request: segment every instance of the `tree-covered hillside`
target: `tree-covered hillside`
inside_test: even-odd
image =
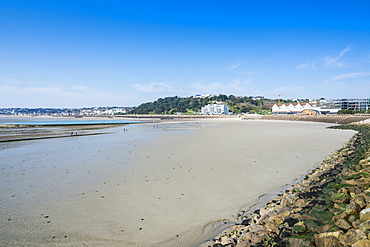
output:
[[[276,103],[276,100],[271,100],[263,99],[257,100],[252,97],[239,97],[232,95],[228,95],[230,96],[220,94],[216,96],[202,97],[184,97],[184,98],[176,96],[172,97],[160,98],[153,102],[144,103],[140,105],[131,111],[130,110],[130,114],[174,114],[181,113],[190,114],[195,113],[200,111],[201,107],[214,102],[222,102],[229,106],[233,113],[237,113],[259,111],[267,110],[271,109],[272,104]]]

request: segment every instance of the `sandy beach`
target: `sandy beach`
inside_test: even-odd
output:
[[[215,236],[226,227],[234,224],[238,212],[248,209],[262,195],[276,192],[283,186],[306,174],[326,157],[341,147],[355,132],[325,128],[331,125],[322,123],[223,119],[219,120],[199,120],[186,122],[130,125],[107,129],[111,134],[73,138],[53,139],[0,144],[0,180],[1,185],[0,204],[0,246],[198,246]]]

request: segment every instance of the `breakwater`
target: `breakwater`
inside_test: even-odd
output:
[[[370,246],[369,234],[370,228],[370,125],[342,125],[334,127],[359,131],[342,149],[322,162],[317,168],[307,175],[303,180],[268,203],[265,207],[255,211],[251,216],[242,212],[240,218],[241,222],[219,236],[212,247],[231,246],[312,246],[322,247],[333,246]]]

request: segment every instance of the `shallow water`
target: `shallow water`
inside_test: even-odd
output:
[[[94,120],[83,118],[79,119],[73,118],[51,118],[53,117],[48,118],[36,117],[32,118],[28,117],[29,118],[0,117],[0,123],[2,124],[19,125],[41,125],[39,126],[46,125],[78,125],[101,124],[119,124],[140,123],[144,123],[143,121],[125,120],[109,119],[111,120],[101,119],[94,119]]]

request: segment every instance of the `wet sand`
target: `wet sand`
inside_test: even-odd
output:
[[[182,123],[143,124],[109,129],[110,134],[105,135],[31,141],[20,143],[0,143],[0,180],[1,185],[0,204],[0,246],[194,246],[198,246],[216,234],[235,220],[237,213],[250,207],[260,195],[275,192],[281,187],[304,175],[327,156],[342,146],[355,132],[349,131],[325,129],[329,124],[273,121],[245,121],[224,119]]]

